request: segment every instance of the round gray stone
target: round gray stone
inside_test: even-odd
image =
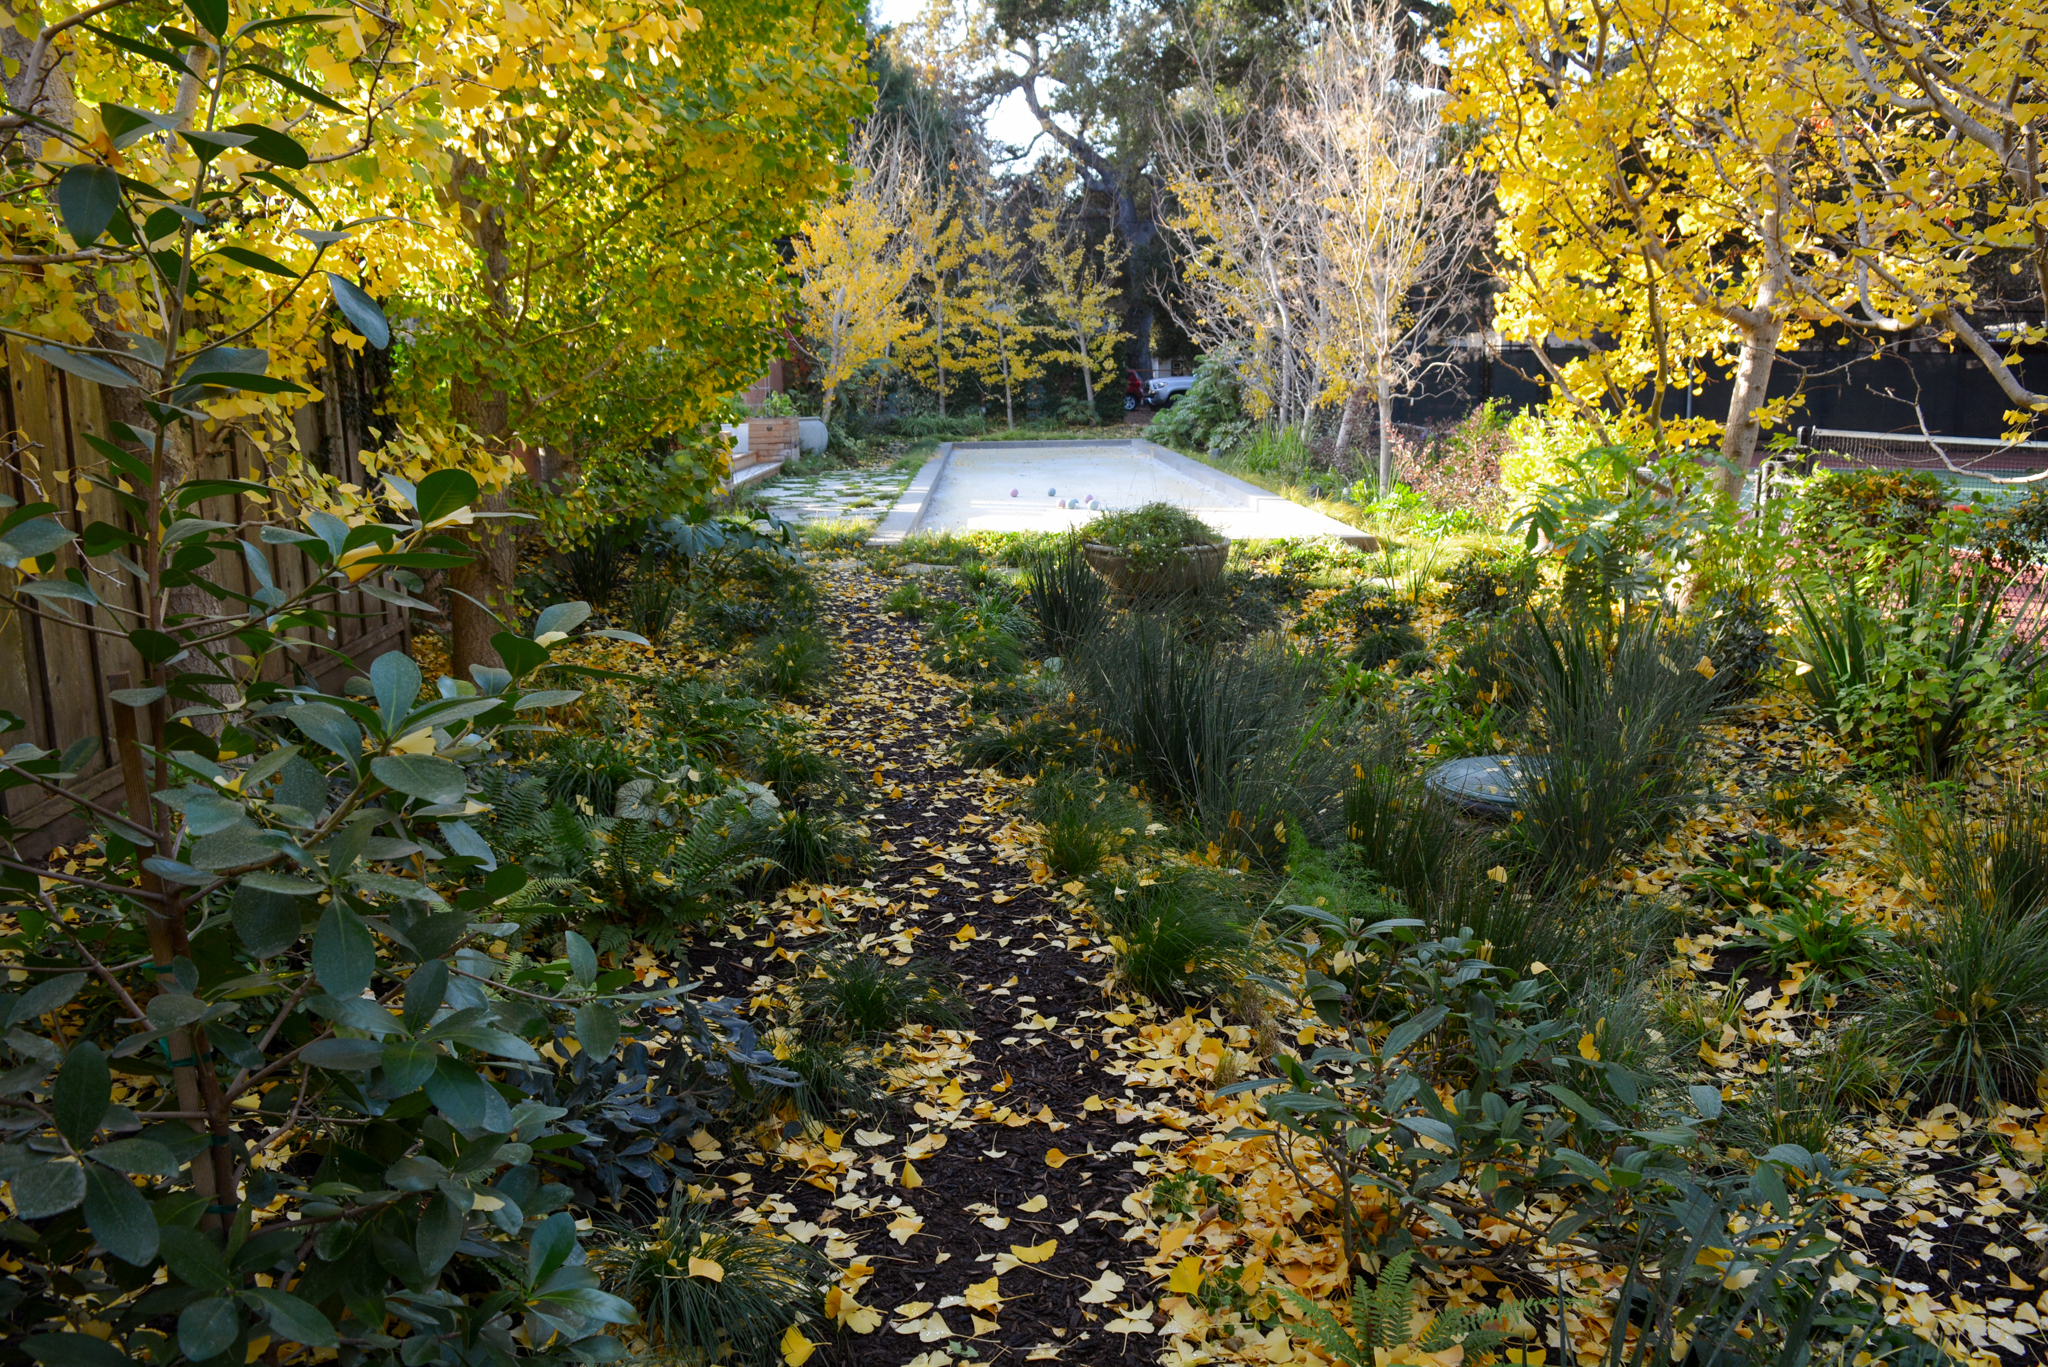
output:
[[[1502,817],[1511,815],[1516,809],[1515,794],[1528,777],[1539,771],[1543,762],[1541,757],[1517,756],[1480,756],[1450,761],[1431,771],[1425,780],[1429,788],[1440,796],[1469,812]]]

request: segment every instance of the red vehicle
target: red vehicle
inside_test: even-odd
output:
[[[1127,380],[1125,392],[1124,407],[1126,412],[1135,411],[1144,397],[1144,387],[1137,372],[1133,369],[1127,371]]]

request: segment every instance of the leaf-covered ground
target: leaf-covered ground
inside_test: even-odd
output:
[[[818,1362],[928,1366],[969,1361],[1292,1363],[1326,1360],[1291,1333],[1281,1287],[1325,1298],[1345,1282],[1334,1231],[1282,1170],[1267,1140],[1227,1137],[1257,1117],[1249,1098],[1215,1096],[1216,1083],[1259,1070],[1261,1046],[1311,1047],[1314,1025],[1282,1014],[1260,1038],[1214,1011],[1166,1012],[1116,992],[1111,952],[1094,928],[1078,882],[1060,886],[1037,860],[1034,831],[1012,803],[1020,782],[961,768],[951,754],[964,718],[958,686],[922,666],[916,627],[878,607],[895,582],[859,559],[814,562],[841,655],[833,684],[807,712],[825,746],[872,785],[878,867],[856,886],[799,886],[777,896],[759,924],[693,943],[685,966],[641,962],[762,1010],[787,998],[811,948],[849,939],[896,959],[935,958],[958,977],[972,1017],[959,1028],[905,1027],[891,1046],[899,1118],[840,1130],[792,1125],[720,1148],[699,1136],[698,1189],[731,1213],[823,1250],[840,1271],[827,1305],[839,1333],[814,1349]],[[1715,729],[1711,765],[1723,794],[1614,879],[1618,890],[1687,902],[1692,910],[1661,971],[1662,1022],[1674,1039],[1704,1037],[1682,1064],[1738,1102],[1838,1029],[1832,996],[1811,990],[1800,969],[1769,975],[1736,940],[1733,911],[1708,912],[1682,879],[1761,830],[1825,860],[1822,882],[1871,923],[1902,927],[1915,911],[1885,853],[1879,812],[1836,754],[1822,762],[1847,804],[1836,816],[1802,822],[1761,816],[1760,796],[1794,777],[1817,739],[1791,700],[1766,696]],[[1844,1206],[1840,1227],[1853,1256],[1886,1274],[1886,1314],[1976,1363],[2043,1358],[2048,1227],[2036,1213],[2048,1121],[2037,1108],[1980,1114],[1905,1100],[1849,1113],[1832,1145],[1883,1198]],[[1567,1314],[1568,1354],[1552,1328],[1509,1353],[1520,1362],[1598,1361],[1613,1323],[1599,1308]],[[1433,1294],[1450,1305],[1496,1302],[1505,1289],[1483,1274],[1440,1281]],[[1587,1264],[1568,1288],[1597,1308],[1620,1272]],[[645,672],[710,663],[620,648],[612,663]]]

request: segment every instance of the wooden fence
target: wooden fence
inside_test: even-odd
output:
[[[119,793],[120,772],[109,764],[115,742],[107,679],[123,673],[139,684],[145,671],[127,642],[0,606],[0,706],[26,719],[26,728],[0,738],[0,750],[24,742],[60,750],[89,735],[100,738],[100,754],[86,767],[88,796]],[[17,344],[8,343],[0,363],[0,489],[20,502],[45,501],[58,505],[75,531],[97,520],[137,531],[110,491],[84,482],[82,473],[105,468],[83,436],[106,433],[108,420],[101,388],[23,355]],[[360,456],[374,399],[372,378],[348,352],[331,349],[321,399],[302,408],[295,419],[300,448],[318,467],[346,481],[367,483]],[[326,687],[334,687],[384,652],[409,645],[408,622],[398,609],[353,589],[326,595],[320,607],[332,614],[333,635],[320,641],[340,657],[307,646],[286,651],[288,665]],[[22,787],[0,794],[0,813],[18,824],[42,829],[47,843],[75,836],[65,803]],[[199,476],[265,481],[262,459],[246,443],[232,438],[199,454]],[[75,544],[62,552],[71,566],[86,563],[96,592],[107,602],[136,606],[137,586],[110,556],[84,563]],[[276,584],[290,593],[306,585],[313,566],[292,546],[265,546]],[[226,523],[263,520],[268,510],[240,495],[206,500],[197,510]],[[220,556],[211,571],[218,583],[244,593],[254,591],[247,565],[238,557]],[[73,602],[70,611],[124,630],[133,624]]]

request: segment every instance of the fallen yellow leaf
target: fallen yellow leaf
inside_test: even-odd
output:
[[[966,1305],[975,1310],[994,1311],[1002,1302],[999,1286],[999,1278],[993,1276],[984,1282],[968,1284],[962,1296]]]
[[[1024,1213],[1036,1213],[1045,1209],[1047,1205],[1047,1198],[1041,1194],[1032,1197],[1017,1208]]]
[[[1045,1160],[1047,1167],[1056,1169],[1064,1165],[1069,1157],[1056,1148],[1051,1148],[1046,1151]]]
[[[1202,1261],[1199,1255],[1190,1255],[1181,1259],[1167,1281],[1167,1290],[1175,1294],[1192,1295],[1199,1292],[1202,1280]]]
[[[954,934],[953,938],[963,943],[974,939],[977,933],[972,925],[962,925]]]
[[[1578,1042],[1578,1050],[1582,1058],[1591,1061],[1600,1061],[1601,1055],[1593,1034],[1589,1032],[1584,1034]]]
[[[784,1362],[790,1367],[801,1367],[814,1353],[817,1345],[804,1336],[793,1323],[786,1331],[780,1342],[781,1351]]]
[[[1508,875],[1504,866],[1497,865],[1487,871],[1487,877],[1497,883],[1505,885],[1508,881]]]
[[[717,1261],[693,1256],[688,1259],[688,1275],[692,1277],[701,1277],[714,1282],[722,1282],[724,1271],[722,1265]]]
[[[840,1287],[835,1286],[828,1289],[825,1301],[826,1314],[835,1322],[859,1334],[873,1333],[883,1322],[883,1314],[878,1310],[861,1304],[849,1293]]]
[[[1125,1279],[1113,1270],[1103,1272],[1101,1277],[1090,1283],[1088,1289],[1078,1298],[1082,1303],[1106,1305],[1113,1304],[1126,1287]]]
[[[1057,1240],[1048,1240],[1041,1244],[1026,1246],[1011,1245],[1009,1252],[1021,1263],[1032,1264],[1043,1263],[1053,1255],[1057,1247]]]

